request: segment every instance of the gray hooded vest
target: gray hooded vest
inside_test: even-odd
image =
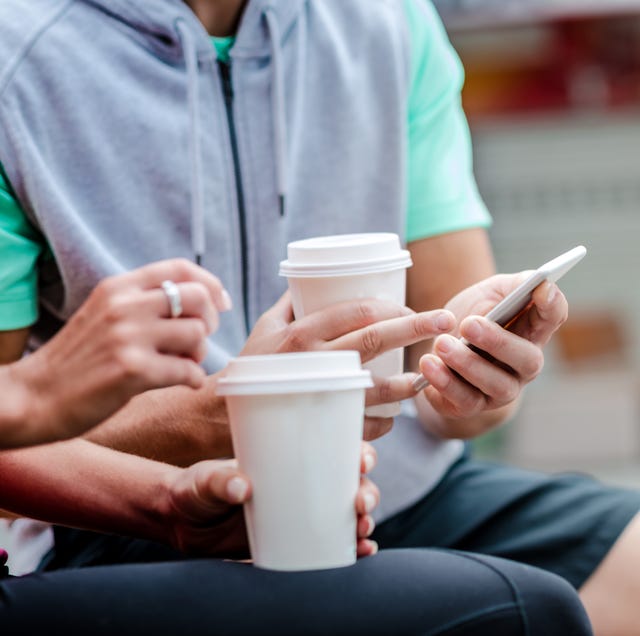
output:
[[[220,330],[212,336],[206,367],[213,372],[239,351],[253,323],[282,293],[287,283],[276,274],[289,241],[316,235],[385,230],[404,235],[407,121],[406,111],[411,65],[407,20],[400,0],[249,0],[243,15],[228,67],[219,63],[207,32],[182,0],[6,0],[0,3],[0,160],[26,214],[47,239],[55,260],[44,262],[40,272],[42,318],[34,333],[45,340],[55,322],[66,320],[101,278],[156,260],[179,256],[197,259],[220,278],[234,299],[234,310],[222,316]],[[378,480],[383,492],[382,516],[394,512],[427,491],[461,450],[459,442],[439,442],[422,433],[417,423],[401,421],[380,446],[381,459]]]

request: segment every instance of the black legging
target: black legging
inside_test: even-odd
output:
[[[244,635],[312,636],[316,634],[381,635],[477,635],[580,636],[592,633],[576,592],[562,578],[528,566],[495,558],[455,552],[422,549],[418,550],[389,550],[362,560],[352,567],[314,572],[280,573],[256,569],[250,565],[216,560],[204,560],[91,567],[43,573],[0,580],[0,632],[4,635],[62,634],[179,636]]]

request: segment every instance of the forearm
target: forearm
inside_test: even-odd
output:
[[[215,394],[216,375],[207,378],[203,388],[196,390],[184,387],[175,387],[147,392],[133,399],[122,409],[109,419],[86,434],[86,438],[98,444],[121,451],[185,467],[199,460],[229,457],[233,455],[225,402]]]
[[[168,504],[168,481],[181,469],[101,447],[85,440],[77,439],[50,445],[0,453],[0,507],[20,515],[52,523],[104,532],[130,535],[168,543],[170,538],[163,522]]]

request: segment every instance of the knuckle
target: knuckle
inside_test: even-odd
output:
[[[383,404],[394,401],[394,394],[392,382],[388,379],[383,379],[379,381],[377,389],[378,398],[381,404]]]
[[[128,324],[122,321],[114,321],[108,330],[108,335],[109,343],[113,348],[117,355],[118,355],[127,349],[134,340],[135,334]]]
[[[190,284],[190,292],[193,301],[196,306],[202,309],[206,307],[210,302],[210,295],[208,291],[204,285],[200,283],[195,282]]]
[[[538,376],[542,371],[544,364],[544,357],[542,351],[536,347],[532,355],[528,358],[523,366],[522,374],[527,379],[531,378],[532,379]]]
[[[382,338],[378,329],[373,326],[369,326],[362,334],[361,339],[361,353],[368,358],[374,357],[381,352],[383,345]]]
[[[193,325],[192,330],[193,336],[195,341],[197,345],[203,342],[207,337],[207,330],[206,326],[202,320],[196,320]]]
[[[108,298],[118,291],[119,283],[118,277],[112,276],[101,280],[96,286],[93,293],[100,298],[104,299]]]
[[[424,315],[416,314],[411,317],[411,336],[416,339],[422,338],[425,336],[433,336],[434,326],[432,317]]]
[[[287,327],[286,331],[285,344],[284,346],[286,351],[296,352],[301,351],[306,351],[308,348],[307,336],[303,328],[293,322],[292,324]]]
[[[502,404],[508,404],[514,401],[518,396],[520,391],[519,384],[515,378],[510,378],[507,382],[501,383],[494,396],[494,400]]]
[[[127,317],[130,304],[121,295],[109,294],[104,301],[104,311],[103,320],[109,325],[116,325],[124,322]]]
[[[139,352],[135,347],[130,346],[126,347],[122,347],[118,349],[115,357],[118,373],[123,379],[130,380],[143,375],[144,367],[142,357]]]
[[[178,384],[189,384],[194,380],[196,375],[193,362],[185,359],[176,359],[173,364],[173,368],[172,369],[174,377],[174,382]]]
[[[504,337],[502,330],[492,329],[487,329],[483,331],[483,336],[481,344],[483,349],[496,355],[496,357],[500,357],[499,353],[507,347],[507,341]]]
[[[484,402],[484,396],[473,393],[468,393],[461,398],[457,407],[457,415],[460,417],[467,417],[480,411]]]
[[[192,273],[195,266],[191,261],[185,258],[180,257],[173,260],[175,269],[176,267],[176,273],[181,274],[188,275]]]
[[[181,257],[170,260],[170,267],[173,272],[173,276],[179,279],[187,279],[192,278],[193,274],[194,264],[186,258]]]
[[[376,313],[374,308],[370,302],[366,300],[359,300],[356,305],[356,312],[359,319],[364,326],[369,325],[376,322]]]

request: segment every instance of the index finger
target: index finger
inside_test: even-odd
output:
[[[340,302],[332,304],[309,314],[298,320],[299,323],[304,323],[304,328],[317,337],[325,341],[330,341],[348,333],[385,320],[411,315],[414,313],[411,309],[393,302],[374,298],[368,298]]]
[[[362,362],[366,362],[386,351],[407,346],[449,332],[454,328],[456,323],[454,315],[450,312],[445,310],[434,310],[381,321],[340,337],[329,343],[331,349],[346,350],[355,350],[360,351]]]

